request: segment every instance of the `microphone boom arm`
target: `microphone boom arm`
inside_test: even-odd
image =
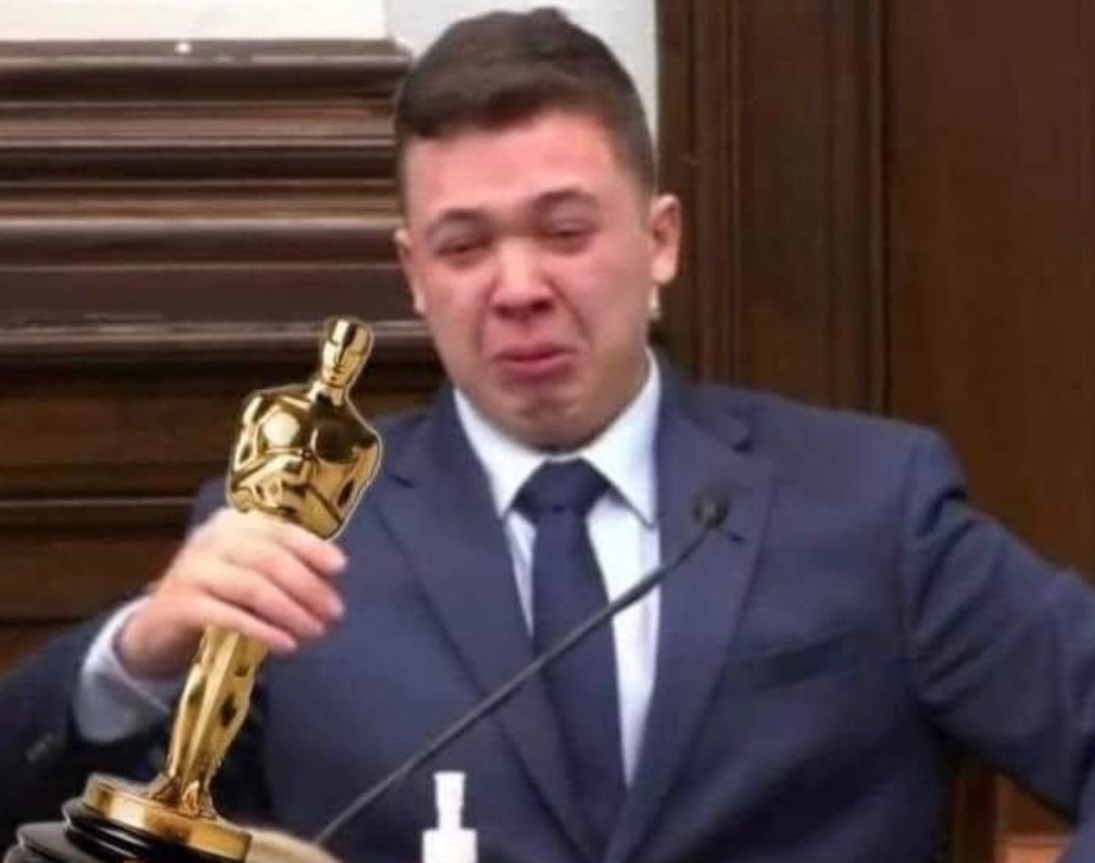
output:
[[[351,821],[400,784],[417,769],[479,722],[510,700],[527,681],[571,650],[592,632],[643,597],[671,572],[686,561],[709,533],[726,518],[728,506],[720,497],[701,495],[696,501],[694,516],[700,529],[669,562],[655,568],[626,591],[595,613],[497,688],[469,711],[443,730],[423,748],[412,755],[353,801],[311,838],[311,842],[322,846],[326,844]]]

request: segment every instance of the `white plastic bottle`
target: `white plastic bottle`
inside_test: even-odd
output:
[[[435,772],[435,797],[437,813],[437,827],[424,831],[422,838],[422,863],[477,863],[477,831],[465,827],[462,822],[465,786],[465,773],[455,771]]]

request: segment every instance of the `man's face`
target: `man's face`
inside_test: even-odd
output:
[[[395,237],[417,312],[425,318],[449,377],[489,419],[518,439],[541,448],[572,448],[595,436],[634,397],[645,376],[648,317],[652,298],[676,273],[680,207],[672,196],[650,198],[619,158],[605,129],[597,120],[580,113],[550,111],[503,130],[469,130],[441,140],[412,140],[404,153],[405,222]]]

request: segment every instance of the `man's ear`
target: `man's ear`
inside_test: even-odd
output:
[[[425,301],[416,279],[413,247],[409,233],[405,225],[400,225],[395,231],[393,237],[404,278],[412,297],[413,310],[420,316],[425,314]]]
[[[668,194],[655,196],[650,204],[649,217],[649,228],[651,244],[651,278],[654,284],[663,286],[675,279],[678,269],[681,233],[681,208],[679,200],[676,196]]]

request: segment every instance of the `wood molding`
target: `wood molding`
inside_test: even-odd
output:
[[[391,97],[408,64],[408,56],[389,41],[267,42],[196,41],[192,42],[116,42],[0,43],[0,103],[5,111],[0,128],[0,181],[28,177],[86,180],[92,175],[108,178],[221,178],[338,177],[370,177],[390,186],[392,155],[389,121]]]
[[[315,353],[323,324],[269,321],[260,323],[148,324],[81,326],[29,326],[0,330],[0,380],[6,373],[23,372],[29,369],[72,366],[142,364],[202,366],[247,362],[266,364],[284,362],[298,364]],[[424,324],[417,321],[381,321],[373,325],[375,347],[370,366],[416,365],[425,368],[437,366],[432,344]]]
[[[162,570],[185,528],[190,497],[201,482],[223,470],[242,402],[254,389],[305,379],[314,369],[321,320],[333,314],[355,314],[374,325],[377,345],[354,399],[366,415],[411,407],[427,398],[441,375],[427,332],[411,310],[390,237],[398,216],[393,179],[392,98],[409,58],[387,42],[123,43],[0,43],[0,278],[6,301],[0,308],[0,551],[7,579],[0,607],[0,661],[9,660],[60,624],[95,613],[138,589]]]
[[[686,226],[681,277],[666,297],[666,339],[680,362],[702,377],[734,381],[838,405],[882,409],[886,403],[882,106],[884,93],[882,0],[855,0],[837,4],[812,0],[775,4],[757,0],[661,0],[659,7],[661,171],[664,187],[682,196]]]
[[[391,43],[379,42],[240,42],[148,43],[0,43],[0,279],[14,301],[0,310],[0,334],[29,327],[96,329],[100,326],[279,322],[299,325],[344,311],[376,321],[410,323],[412,316],[390,239],[398,216],[392,174],[394,159],[390,104],[409,58]]]

